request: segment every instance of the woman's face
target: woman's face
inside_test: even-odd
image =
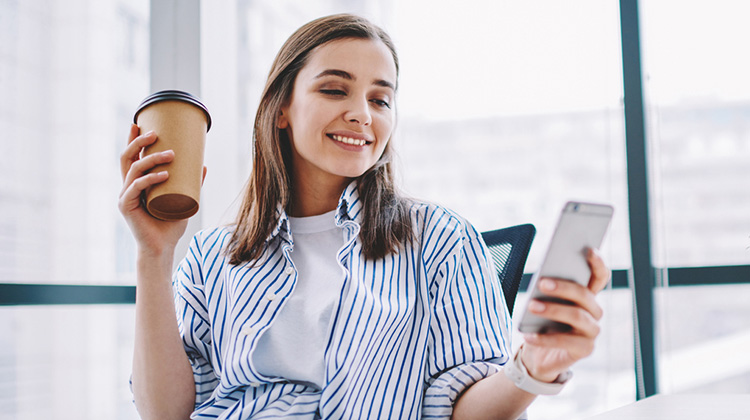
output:
[[[392,134],[395,116],[394,104],[397,72],[390,50],[381,41],[361,39],[342,39],[323,44],[312,51],[305,66],[301,69],[296,78],[290,102],[282,108],[282,114],[278,121],[278,128],[286,130],[292,146],[293,180],[309,185],[340,185],[361,175],[375,164],[382,154]]]

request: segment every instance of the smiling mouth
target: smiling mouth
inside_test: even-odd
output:
[[[336,141],[346,144],[358,146],[363,146],[372,143],[362,139],[356,139],[348,137],[333,134],[329,134],[328,137]]]

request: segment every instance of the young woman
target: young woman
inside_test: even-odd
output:
[[[252,175],[235,225],[202,231],[193,238],[188,253],[170,280],[175,246],[185,230],[187,222],[163,222],[150,217],[140,205],[139,196],[149,186],[167,180],[167,173],[148,173],[153,166],[174,159],[171,151],[139,159],[140,150],[159,139],[133,126],[121,160],[124,183],[119,206],[138,244],[135,350],[132,383],[136,406],[144,419],[210,418],[235,419],[301,418],[364,419],[374,418],[518,419],[537,394],[563,385],[570,365],[591,353],[602,313],[593,296],[607,284],[608,269],[593,250],[587,258],[593,274],[588,288],[550,278],[542,282],[549,294],[577,303],[573,306],[536,302],[531,309],[544,316],[574,326],[569,333],[529,335],[515,355],[511,353],[509,316],[484,243],[472,224],[443,207],[404,199],[393,185],[390,142],[395,124],[395,99],[398,83],[398,59],[389,35],[363,18],[339,14],[310,22],[293,34],[280,51],[272,67],[256,117]]]

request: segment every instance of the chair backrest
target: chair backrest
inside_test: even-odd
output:
[[[531,224],[524,224],[486,232],[482,232],[482,236],[492,255],[497,273],[501,283],[509,314],[512,315],[515,301],[523,274],[528,254],[536,232],[535,227]]]

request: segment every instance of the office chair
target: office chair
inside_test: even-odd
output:
[[[500,281],[509,313],[512,316],[515,301],[523,274],[528,254],[536,232],[534,225],[530,224],[523,224],[486,232],[482,232],[482,236],[492,255],[497,273]]]

